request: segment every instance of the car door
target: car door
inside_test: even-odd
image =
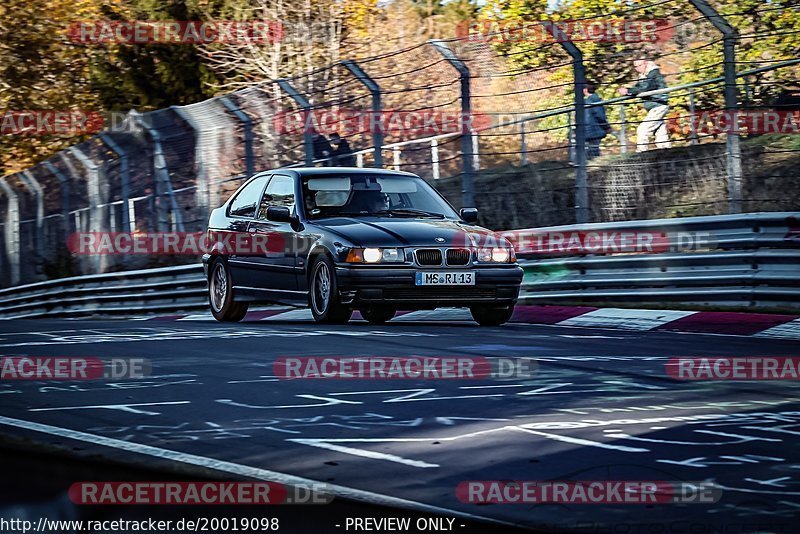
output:
[[[235,195],[229,205],[227,214],[229,223],[226,230],[222,231],[217,230],[219,237],[227,243],[227,249],[231,274],[235,286],[246,286],[253,277],[254,264],[253,259],[249,252],[249,225],[255,216],[263,192],[270,178],[270,174],[258,175],[243,186]]]
[[[248,230],[254,242],[266,246],[266,250],[261,250],[254,254],[252,260],[257,272],[253,287],[282,292],[297,292],[297,272],[294,230],[291,223],[267,220],[267,211],[269,207],[287,207],[291,213],[296,214],[295,205],[295,187],[294,180],[290,175],[273,174],[262,196],[257,215],[254,220],[250,221]]]

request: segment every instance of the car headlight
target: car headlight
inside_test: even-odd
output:
[[[404,262],[404,256],[401,249],[397,248],[373,248],[352,248],[348,253],[345,261],[349,263],[383,263]]]
[[[504,263],[512,263],[516,261],[516,258],[513,249],[502,247],[493,247],[491,248],[483,248],[479,249],[477,254],[479,262]]]

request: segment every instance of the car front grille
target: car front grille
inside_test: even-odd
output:
[[[406,288],[387,288],[383,290],[383,298],[391,300],[417,300],[421,301],[442,300],[460,300],[483,299],[493,299],[497,297],[497,288],[457,287],[432,287]]]
[[[461,249],[451,248],[446,251],[446,257],[447,265],[455,265],[459,266],[468,265],[470,258],[470,251],[467,249]]]
[[[419,265],[430,266],[436,266],[442,264],[442,254],[441,250],[437,249],[418,249],[416,252],[416,257]]]

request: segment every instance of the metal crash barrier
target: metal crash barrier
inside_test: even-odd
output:
[[[800,307],[800,212],[774,212],[561,226],[510,231],[506,235],[519,241],[519,260],[525,271],[520,304],[601,304],[606,302],[638,306],[699,306],[758,309],[795,309]],[[197,264],[66,278],[0,290],[0,318],[161,313],[207,309],[206,284],[201,266]],[[637,250],[638,242],[652,245],[647,250]]]

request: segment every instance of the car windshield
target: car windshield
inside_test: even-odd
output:
[[[326,175],[308,176],[303,178],[303,191],[306,213],[309,219],[340,216],[382,216],[402,218],[441,218],[458,219],[458,216],[452,208],[433,188],[420,178],[406,175],[342,173]]]

